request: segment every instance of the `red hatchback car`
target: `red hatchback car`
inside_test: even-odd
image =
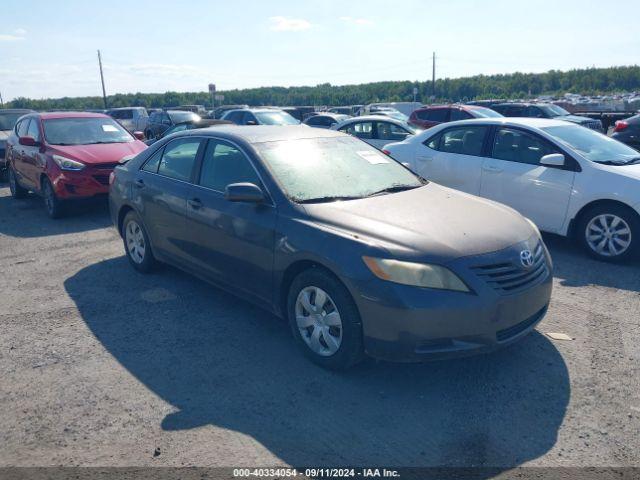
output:
[[[129,133],[109,116],[97,113],[51,112],[25,115],[17,122],[7,141],[6,157],[8,164],[10,189],[14,198],[22,197],[30,190],[44,197],[47,214],[54,219],[62,215],[65,200],[86,198],[108,193],[110,173],[123,158],[135,155],[147,148],[144,143]]]
[[[488,108],[474,105],[453,104],[451,105],[438,105],[424,106],[414,111],[410,116],[408,123],[426,129],[442,123],[475,118],[481,118],[502,117],[502,115]]]

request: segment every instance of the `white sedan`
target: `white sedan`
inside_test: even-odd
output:
[[[422,130],[416,128],[403,121],[380,115],[366,115],[347,119],[331,126],[331,129],[338,130],[352,135],[379,149],[390,142],[404,140],[409,137],[414,135]]]
[[[439,125],[403,141],[386,145],[383,151],[424,177],[446,186],[506,204],[529,218],[542,230],[566,236],[574,236],[592,256],[603,260],[621,261],[640,254],[640,153],[598,132],[560,120],[525,118],[493,118],[459,121]]]

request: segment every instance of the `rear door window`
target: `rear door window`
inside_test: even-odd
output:
[[[447,122],[449,117],[449,109],[445,108],[438,108],[434,109],[427,110],[426,120],[430,121],[439,122]]]
[[[194,164],[199,148],[201,144],[201,140],[196,138],[181,138],[173,141],[166,145],[158,169],[158,174],[171,178],[187,182],[190,181]]]
[[[373,139],[373,122],[357,122],[342,128],[341,131],[345,132],[356,137],[366,139]]]
[[[428,139],[425,145],[428,147],[442,152],[476,156],[481,156],[486,135],[488,131],[488,126],[470,126],[468,127],[453,128],[445,131],[435,137]]]

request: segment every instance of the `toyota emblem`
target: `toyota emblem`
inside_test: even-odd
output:
[[[521,263],[525,268],[529,268],[533,266],[534,262],[534,258],[533,255],[530,250],[524,250],[520,252],[520,259]]]

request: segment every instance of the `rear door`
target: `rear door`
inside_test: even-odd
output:
[[[29,185],[38,190],[40,189],[40,177],[44,170],[45,165],[44,158],[40,153],[40,146],[42,141],[39,123],[39,119],[35,117],[31,117],[27,129],[26,136],[33,138],[37,146],[23,146],[22,163],[22,172]]]
[[[559,232],[563,226],[576,173],[572,166],[574,161],[565,155],[566,167],[552,167],[540,165],[539,161],[542,156],[553,153],[563,153],[548,141],[531,132],[510,128],[499,128],[495,133],[490,152],[490,157],[485,160],[482,171],[481,196],[509,205],[536,223],[540,229],[551,232]]]
[[[11,157],[15,173],[18,180],[23,187],[31,189],[36,188],[29,174],[29,164],[25,161],[26,147],[20,144],[19,139],[26,136],[31,121],[31,117],[27,117],[16,124],[15,129],[16,135],[17,137],[15,143],[12,147]]]
[[[458,190],[476,195],[480,193],[484,147],[490,128],[482,125],[473,125],[448,128],[434,136],[427,139],[424,143],[417,146],[413,168],[416,173],[435,182]]]
[[[142,217],[154,248],[175,259],[185,260],[191,243],[190,235],[186,228],[187,199],[193,178],[197,158],[201,151],[204,140],[198,137],[184,137],[170,141],[145,162],[136,175],[132,189],[132,195]]]
[[[221,139],[209,139],[201,163],[200,172],[196,184],[190,188],[187,210],[188,214],[187,229],[191,232],[192,240],[189,252],[191,261],[203,269],[205,274],[218,282],[231,286],[265,302],[272,303],[272,276],[276,219],[276,209],[270,200],[260,204],[229,201],[225,199],[226,186],[235,183],[246,182],[255,184],[266,190],[249,157],[237,145]]]

